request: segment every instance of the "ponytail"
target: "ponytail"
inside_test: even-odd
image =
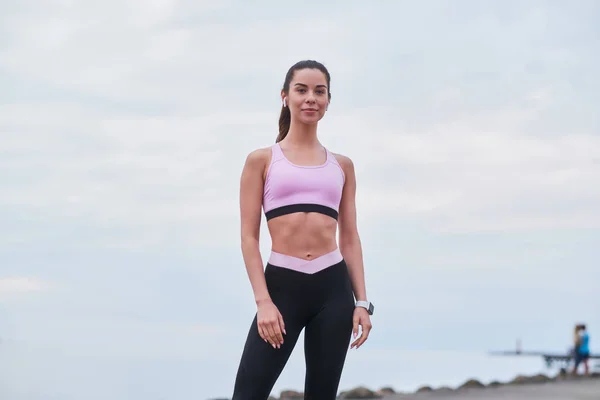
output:
[[[290,126],[291,117],[289,108],[285,106],[282,106],[279,121],[279,134],[276,139],[276,143],[281,141],[287,136]]]

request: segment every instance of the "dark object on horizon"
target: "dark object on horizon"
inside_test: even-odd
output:
[[[531,357],[536,356],[543,358],[547,368],[551,368],[556,363],[561,363],[561,370],[568,370],[570,366],[574,361],[574,349],[572,348],[563,353],[553,352],[531,351],[523,351],[521,347],[521,341],[517,339],[516,350],[494,351],[489,352],[490,355],[511,356],[527,356]],[[590,354],[589,359],[595,359],[600,360],[600,354]]]

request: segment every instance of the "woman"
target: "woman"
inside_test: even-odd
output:
[[[373,305],[367,301],[360,239],[357,231],[355,202],[356,182],[353,164],[350,158],[330,152],[317,139],[317,125],[327,110],[331,97],[329,71],[320,63],[311,60],[298,62],[287,72],[281,93],[282,103],[278,135],[273,146],[255,150],[248,155],[242,173],[240,186],[241,239],[243,257],[257,306],[257,311],[248,334],[235,381],[233,400],[266,400],[286,363],[303,328],[306,365],[304,394],[307,399],[335,400],[350,340],[355,336],[350,348],[360,348],[370,334]],[[264,270],[259,248],[259,231],[262,206],[264,210],[272,243],[270,257]],[[339,247],[335,238],[339,228]]]

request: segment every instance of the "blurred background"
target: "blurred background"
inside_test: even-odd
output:
[[[486,382],[546,371],[542,358],[489,357],[489,350],[512,350],[519,338],[523,349],[567,353],[576,323],[587,323],[593,353],[600,330],[599,270],[600,238],[600,23],[600,3],[593,1],[344,1],[283,3],[271,1],[108,0],[104,1],[25,0],[0,3],[0,398],[13,400],[200,399],[231,396],[236,370],[255,307],[239,246],[238,180],[247,153],[275,142],[281,100],[279,96],[287,68],[303,58],[324,62],[331,74],[332,103],[319,128],[320,141],[333,151],[351,157],[356,167],[358,220],[363,247],[368,297],[376,306],[371,337],[360,350],[350,350],[339,390],[360,386],[413,390],[422,385],[456,385],[472,377]],[[304,388],[303,348],[300,341],[273,391]],[[261,250],[265,260],[271,246],[263,218]]]

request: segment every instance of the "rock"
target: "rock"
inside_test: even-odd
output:
[[[429,386],[422,386],[416,390],[416,393],[431,392],[433,391],[433,388]]]
[[[377,399],[383,397],[383,395],[364,387],[359,387],[340,393],[339,399]]]
[[[382,396],[396,394],[395,390],[393,388],[389,387],[384,387],[380,389],[376,392],[376,393]]]
[[[498,381],[493,381],[488,384],[488,387],[493,388],[499,387],[502,386],[502,383]]]
[[[529,382],[534,383],[544,383],[548,382],[553,381],[553,378],[550,377],[543,374],[538,374],[531,377],[530,376]]]
[[[439,393],[447,393],[455,391],[451,388],[447,386],[442,386],[434,390],[434,392]]]
[[[291,390],[285,390],[280,393],[280,395],[279,400],[304,400],[304,394],[301,392],[299,392]]]
[[[528,376],[518,375],[510,381],[509,384],[522,384],[527,382]]]
[[[552,379],[552,378],[542,374],[536,374],[538,375],[529,376],[519,375],[509,382],[509,384],[516,385],[534,383],[545,383],[553,380]]]
[[[476,389],[483,388],[486,386],[479,381],[474,379],[469,379],[471,380],[468,380],[460,386],[459,387],[458,389]]]

